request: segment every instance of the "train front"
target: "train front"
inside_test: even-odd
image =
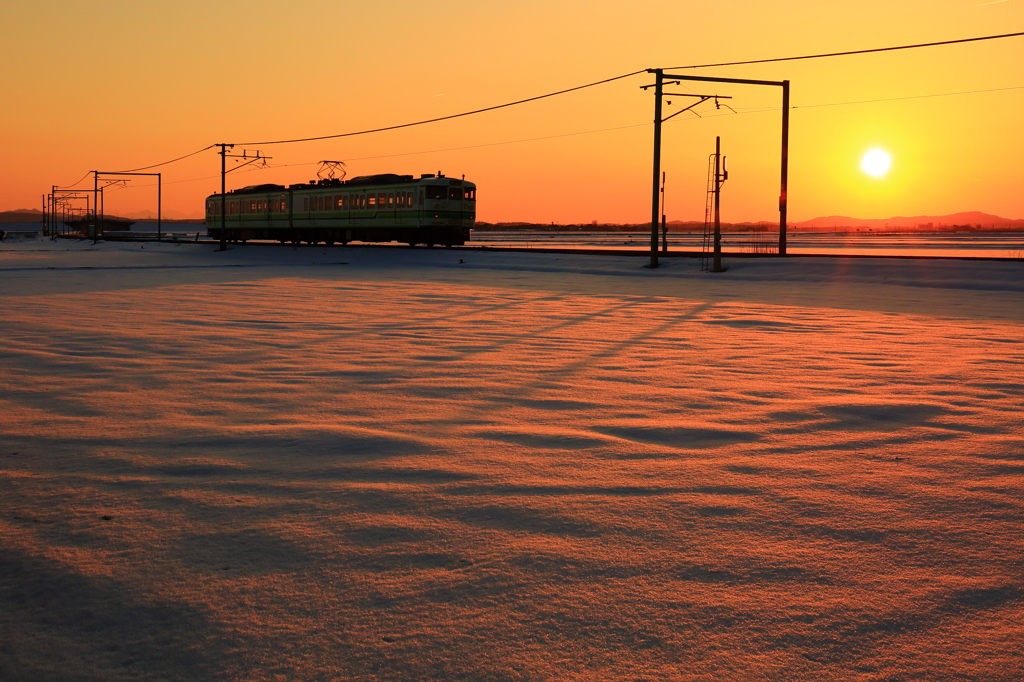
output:
[[[476,219],[476,184],[462,179],[448,178],[442,174],[421,176],[419,183],[423,198],[421,218],[421,228],[431,232],[445,233],[457,243],[468,241]],[[442,243],[448,241],[438,239]]]

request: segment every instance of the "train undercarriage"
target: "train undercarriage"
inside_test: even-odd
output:
[[[367,227],[359,228],[228,228],[224,229],[211,227],[207,229],[211,238],[231,243],[243,243],[250,240],[268,240],[282,243],[344,245],[354,241],[363,242],[394,242],[405,243],[411,246],[422,244],[431,247],[438,245],[449,247],[464,244],[469,237],[469,229],[456,227],[438,227],[382,228]]]

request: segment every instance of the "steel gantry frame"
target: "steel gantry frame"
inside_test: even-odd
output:
[[[237,145],[224,143],[219,143],[212,146],[220,147],[219,155],[221,156],[221,194],[220,198],[221,210],[221,237],[218,250],[225,251],[226,247],[226,175],[234,171],[253,163],[261,163],[266,167],[266,161],[272,158],[261,154],[260,150],[254,150],[255,156],[250,155],[249,150],[244,150],[242,155],[227,153]],[[226,166],[226,158],[234,158],[245,159],[246,161],[229,170]]]
[[[68,209],[72,210],[71,203],[75,201],[85,200],[86,204],[84,211],[87,217],[92,211],[92,206],[97,200],[95,191],[86,189],[62,189],[58,186],[52,186],[51,191],[46,198],[49,205],[48,215],[50,236],[56,236],[59,229],[57,224],[63,224],[68,214]],[[91,204],[89,194],[93,195]],[[67,233],[63,230],[62,234]]]
[[[103,217],[100,213],[100,206],[103,196],[102,191],[104,188],[99,187],[99,176],[154,176],[158,179],[157,186],[157,224],[158,230],[157,237],[157,241],[162,241],[162,173],[126,172],[115,172],[97,171],[95,170],[90,172],[94,175],[94,191],[100,200],[94,202],[94,236],[98,238],[103,230],[100,221]]]
[[[649,267],[654,268],[658,267],[658,233],[661,168],[662,124],[670,117],[662,119],[662,100],[665,95],[664,86],[666,82],[691,81],[782,87],[782,130],[779,209],[780,213],[779,232],[779,255],[786,255],[787,236],[788,181],[789,123],[790,95],[790,80],[776,81],[668,74],[662,69],[648,69],[655,77],[655,96],[653,177],[651,235],[651,258]],[[716,96],[701,96],[701,103]]]

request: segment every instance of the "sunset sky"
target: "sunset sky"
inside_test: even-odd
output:
[[[403,123],[505,103],[642,69],[851,50],[1024,31],[1024,0],[865,0],[850,2],[724,0],[715,3],[593,0],[572,2],[311,2],[291,5],[268,1],[82,2],[66,0],[15,0],[5,4],[1,59],[3,161],[0,209],[38,208],[52,185],[70,186],[92,170],[119,170],[155,164],[219,142],[240,142],[326,135]],[[879,54],[692,71],[696,74],[793,82],[790,217],[795,221],[833,214],[870,218],[977,210],[1024,219],[1024,125],[1024,37]],[[478,183],[480,221],[641,222],[649,218],[652,95],[640,90],[652,77],[640,75],[571,94],[466,118],[379,134],[317,142],[257,147],[272,158],[272,168],[229,175],[229,188],[272,182],[287,184],[313,179],[319,159],[345,160],[352,175],[441,172]],[[720,134],[731,174],[722,196],[725,221],[777,219],[780,92],[777,88],[691,84],[689,92],[726,95],[737,114],[707,104],[666,124],[664,167],[668,174],[668,218],[694,221],[703,217],[707,157]],[[203,197],[219,189],[219,158],[211,150],[163,168],[165,215],[200,217]],[[156,210],[156,192],[149,179],[138,179],[126,190],[107,193],[110,213]],[[875,178],[861,168],[862,157],[873,148],[891,155],[889,170]]]

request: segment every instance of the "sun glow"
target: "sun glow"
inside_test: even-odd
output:
[[[867,151],[862,158],[860,166],[865,173],[873,177],[879,178],[887,174],[891,165],[891,158],[890,154],[883,150],[875,148]]]

